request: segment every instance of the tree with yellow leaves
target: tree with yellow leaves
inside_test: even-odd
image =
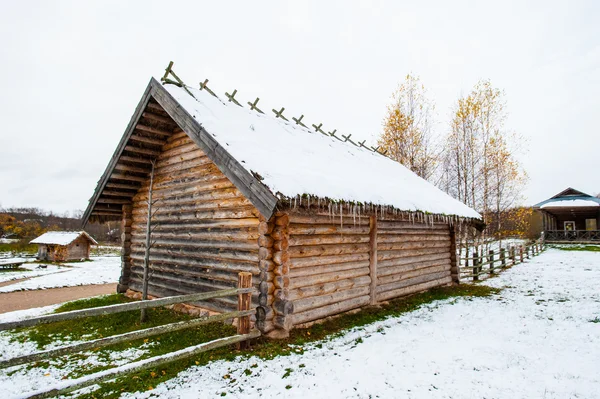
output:
[[[431,136],[432,114],[435,106],[427,97],[425,88],[418,77],[408,74],[404,81],[392,95],[392,101],[387,110],[387,114],[383,122],[383,131],[378,140],[378,145],[387,152],[388,156],[402,164],[425,179],[429,179],[432,175],[435,168],[436,159],[432,150]]]

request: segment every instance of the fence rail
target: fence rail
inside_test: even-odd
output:
[[[237,334],[186,348],[164,355],[138,361],[119,367],[110,369],[69,381],[61,382],[60,386],[32,393],[29,398],[47,398],[61,395],[133,372],[136,372],[195,355],[205,351],[236,343],[241,348],[245,348],[248,340],[259,337],[260,331],[250,329],[250,316],[256,312],[251,306],[251,294],[256,291],[252,286],[252,273],[241,272],[238,278],[238,288],[186,295],[79,310],[37,317],[14,322],[0,323],[0,331],[67,320],[75,320],[83,318],[151,308],[236,295],[238,296],[238,310],[210,316],[203,316],[193,319],[145,329],[56,348],[0,361],[0,369],[29,363],[44,359],[76,353],[83,351],[175,331],[183,330],[214,322],[237,318]]]
[[[545,248],[545,243],[541,241],[537,241],[527,245],[520,245],[516,246],[512,245],[507,248],[501,248],[497,251],[492,249],[485,253],[478,253],[478,250],[473,251],[472,257],[464,257],[460,258],[462,264],[461,269],[470,271],[466,273],[461,273],[461,277],[470,278],[474,281],[478,281],[483,276],[492,276],[501,270],[523,262],[528,259],[541,253]]]
[[[544,232],[546,241],[566,241],[570,242],[589,241],[596,241],[600,242],[600,230],[547,230]]]

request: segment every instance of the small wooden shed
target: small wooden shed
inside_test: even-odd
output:
[[[85,259],[89,259],[91,245],[99,245],[86,231],[52,231],[43,234],[30,242],[32,244],[38,244],[38,250],[37,257],[39,260],[60,261],[64,261]]]
[[[236,101],[223,100],[209,90],[161,84],[153,78],[149,83],[128,126],[93,195],[84,216],[84,223],[92,221],[121,220],[123,249],[122,272],[118,288],[120,292],[141,290],[150,164],[156,159],[153,198],[158,200],[153,225],[149,293],[158,297],[230,288],[236,285],[238,271],[251,272],[259,294],[252,296],[257,310],[256,326],[270,336],[285,336],[292,327],[350,310],[434,287],[458,282],[459,272],[456,260],[454,228],[459,223],[482,223],[480,215],[399,164],[365,145],[339,135],[326,133],[317,124],[310,130],[302,117],[288,119],[278,111],[276,117],[267,116],[253,106],[245,109]],[[221,298],[195,304],[212,311],[226,311],[236,307],[236,298]]]

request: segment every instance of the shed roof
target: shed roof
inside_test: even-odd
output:
[[[62,245],[68,245],[83,235],[94,245],[99,245],[87,232],[83,231],[50,231],[52,232],[47,232],[36,238],[29,243],[34,244]]]
[[[152,78],[145,93],[158,102],[181,129],[186,132],[265,217],[269,218],[274,210],[278,200],[306,194],[337,201],[343,201],[392,207],[402,211],[414,211],[476,219],[481,219],[481,215],[420,177],[402,165],[380,154],[297,124],[257,112],[220,99],[203,90],[173,85],[162,85]],[[137,123],[135,115],[96,190],[84,217],[86,223],[123,150],[129,147],[127,134],[131,135]],[[136,113],[142,115],[143,109],[149,100],[143,98]]]

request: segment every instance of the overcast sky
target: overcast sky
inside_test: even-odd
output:
[[[303,114],[310,123],[323,122],[325,131],[333,129],[375,142],[392,92],[407,73],[419,75],[436,104],[436,134],[447,134],[453,103],[483,77],[505,91],[509,114],[506,128],[525,137],[527,152],[520,157],[531,179],[524,191],[526,204],[534,204],[570,186],[591,194],[600,192],[599,163],[600,127],[600,1],[339,1],[253,2],[199,1],[5,1],[0,1],[0,206],[35,206],[59,212],[85,208],[151,76],[159,77],[170,60],[175,61],[175,71],[191,86],[207,78],[218,95],[236,88],[243,103],[260,96],[262,110],[285,106],[288,117]]]

